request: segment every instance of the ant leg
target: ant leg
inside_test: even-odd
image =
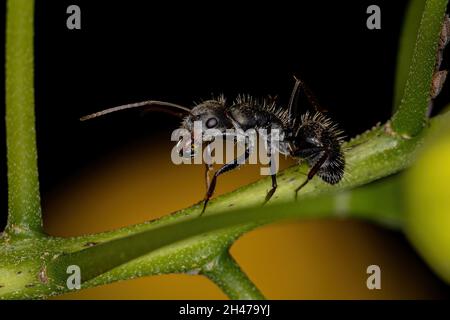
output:
[[[303,80],[298,77],[294,75],[295,83],[291,96],[289,103],[290,116],[295,116],[298,103],[298,97],[300,89],[301,88],[305,94],[306,97],[310,105],[317,111],[322,112],[326,112],[326,109],[321,106],[316,97],[312,91],[309,87]]]
[[[272,187],[266,195],[263,205],[265,205],[271,198],[275,192],[277,188],[276,171],[276,169],[274,169],[272,165],[275,163],[275,168],[276,168],[275,158],[274,160],[272,153],[271,140],[270,137],[267,141],[267,148],[268,152],[267,153],[270,159],[269,164],[270,169],[271,171]]]
[[[209,164],[205,164],[205,180],[206,190],[208,190],[210,185],[210,177],[209,173],[212,171],[213,167],[213,166]]]
[[[277,185],[276,174],[272,174],[274,175],[271,175],[272,181],[272,187],[270,191],[267,194],[264,201],[263,205],[265,205],[271,198],[275,192],[277,188]]]
[[[201,212],[200,216],[205,212],[207,204],[208,204],[209,200],[213,194],[215,189],[217,178],[220,175],[227,172],[237,168],[238,167],[244,162],[247,160],[250,155],[251,151],[251,149],[250,148],[246,148],[245,153],[231,162],[224,164],[221,168],[216,171],[210,184],[206,194],[205,196],[203,208],[202,212]]]
[[[328,152],[325,152],[323,156],[318,160],[310,170],[308,173],[307,178],[295,191],[295,200],[297,200],[299,190],[303,188],[317,173],[318,171],[328,158]]]
[[[210,145],[209,143],[206,147],[206,152],[205,157],[206,155],[205,164],[205,180],[206,190],[210,189],[209,188],[210,182],[210,176],[209,174],[211,170],[212,172],[213,166],[211,156],[211,150]]]

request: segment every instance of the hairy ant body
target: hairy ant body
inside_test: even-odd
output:
[[[81,118],[82,121],[94,118],[125,109],[146,107],[150,108],[164,107],[164,111],[171,113],[183,118],[181,127],[192,133],[195,121],[200,121],[204,129],[217,129],[223,136],[228,129],[265,129],[269,130],[277,129],[283,138],[278,144],[276,151],[295,158],[305,160],[310,167],[306,180],[295,190],[295,197],[297,198],[298,191],[302,188],[316,175],[329,184],[336,184],[343,178],[345,166],[345,158],[341,147],[343,140],[342,131],[338,130],[336,125],[319,110],[319,106],[308,87],[300,80],[295,77],[295,83],[287,109],[279,108],[274,101],[270,102],[266,100],[258,101],[248,96],[240,96],[229,105],[223,97],[202,102],[191,109],[172,103],[152,100],[110,108]],[[202,213],[205,211],[208,202],[214,192],[218,176],[237,168],[250,156],[253,151],[251,147],[246,147],[245,152],[232,161],[225,164],[214,173],[211,182],[209,178],[209,173],[212,169],[212,165],[206,163],[206,193]],[[309,102],[315,108],[314,112],[307,112],[297,117],[298,94],[301,87],[304,91]],[[194,157],[196,151],[193,147],[194,136],[191,140],[181,146],[184,155]],[[271,173],[272,186],[265,198],[265,203],[270,200],[277,188],[276,172]],[[269,138],[267,150],[271,165],[273,153]],[[211,142],[211,138],[202,137],[200,143],[207,145]]]

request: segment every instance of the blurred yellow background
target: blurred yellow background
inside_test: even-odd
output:
[[[405,299],[444,298],[450,296],[450,289],[434,276],[401,235],[360,221],[336,220],[318,221],[296,221],[271,225],[250,232],[237,241],[232,248],[232,254],[268,299]],[[171,144],[156,144],[154,136],[149,142],[131,144],[117,153],[107,155],[95,164],[66,180],[56,188],[43,196],[45,231],[54,236],[72,236],[109,230],[153,219],[188,206],[202,199],[204,195],[203,165],[173,165],[170,159]],[[227,298],[215,285],[202,276],[184,275],[163,275],[121,282],[79,291],[61,296],[56,299],[222,299]],[[230,191],[260,178],[258,166],[249,165],[220,177],[215,195]],[[373,264],[380,265],[382,290],[368,290],[366,286],[366,268]],[[282,168],[293,164],[292,160],[282,160]],[[167,136],[162,136],[158,141],[168,141]]]

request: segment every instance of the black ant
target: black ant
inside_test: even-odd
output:
[[[274,100],[270,101],[266,100],[258,101],[248,96],[239,96],[232,104],[227,104],[223,96],[216,99],[204,101],[191,109],[172,103],[152,100],[129,104],[108,109],[82,117],[82,121],[94,118],[125,109],[144,107],[150,107],[168,112],[183,118],[181,128],[193,131],[194,121],[201,121],[204,130],[209,129],[216,129],[224,135],[227,129],[241,129],[245,131],[249,129],[265,129],[269,131],[277,128],[283,137],[278,146],[278,151],[282,154],[305,160],[310,167],[306,180],[295,190],[295,199],[300,190],[317,174],[327,184],[336,184],[343,178],[345,166],[345,158],[342,150],[343,134],[332,121],[322,113],[314,96],[304,82],[295,77],[295,83],[287,109],[278,108]],[[210,182],[209,175],[213,165],[206,164],[205,178],[207,191],[205,196],[202,214],[205,210],[208,202],[214,192],[218,176],[222,174],[237,168],[248,159],[252,152],[251,147],[246,147],[245,152],[232,161],[224,164],[221,168],[216,171]],[[302,87],[310,104],[314,107],[315,111],[297,116],[298,94]],[[271,173],[272,186],[265,198],[264,204],[270,200],[277,188],[276,172]],[[194,158],[195,152],[192,142],[193,138],[189,142],[184,144],[181,151],[189,156]],[[270,159],[269,165],[272,165],[272,149],[268,140],[267,152]],[[211,138],[202,137],[201,143],[207,145],[211,142]]]

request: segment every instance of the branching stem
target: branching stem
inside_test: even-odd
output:
[[[265,299],[261,292],[259,290],[242,270],[227,250],[214,260],[206,265],[203,269],[203,274],[216,284],[230,299],[247,300],[260,300]]]
[[[427,0],[425,4],[425,8],[422,16],[412,57],[408,76],[400,105],[392,118],[392,129],[398,134],[407,138],[417,135],[427,124],[428,118],[427,114],[431,91],[431,84],[434,72],[439,38],[447,6],[448,0]]]
[[[34,59],[33,55],[34,15],[34,0],[8,0],[7,5],[6,62],[6,117],[8,185],[8,222],[6,231],[11,235],[39,235],[42,231],[42,224],[38,174],[34,106]]]

